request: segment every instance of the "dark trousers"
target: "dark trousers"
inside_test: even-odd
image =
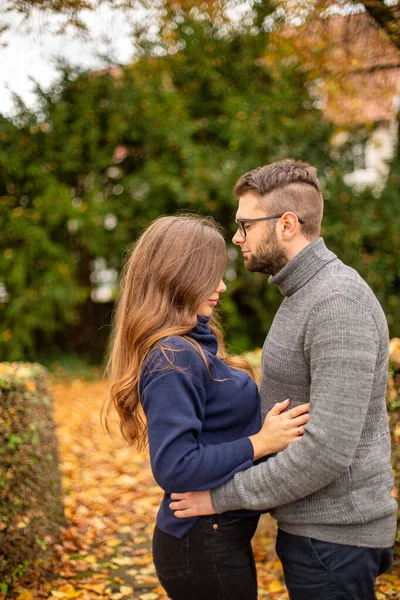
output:
[[[153,559],[160,582],[169,597],[174,600],[257,600],[257,577],[251,542],[257,526],[259,517],[236,518],[224,515],[213,515],[200,518],[189,532],[181,539],[165,533],[156,526],[153,537]]]
[[[290,534],[278,530],[276,549],[284,570],[285,581],[291,600],[372,600],[376,598],[374,588],[376,578],[391,566],[393,559],[391,548],[363,548],[319,541],[314,539]]]

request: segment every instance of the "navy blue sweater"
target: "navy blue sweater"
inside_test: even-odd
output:
[[[218,344],[208,325],[208,318],[199,317],[199,323],[187,334],[203,346],[208,362],[211,378],[201,356],[189,341],[180,336],[169,336],[161,341],[167,358],[160,349],[155,349],[145,362],[140,382],[140,394],[148,424],[149,445],[152,470],[156,481],[166,491],[157,516],[157,525],[165,532],[180,538],[190,530],[198,518],[178,520],[169,507],[171,493],[201,490],[213,488],[231,479],[236,472],[253,466],[253,447],[248,437],[258,432],[261,426],[260,404],[257,386],[247,373],[229,367],[216,356]],[[260,513],[248,511],[235,511],[236,515],[247,516]]]

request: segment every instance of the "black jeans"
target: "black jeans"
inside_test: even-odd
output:
[[[294,535],[278,530],[276,549],[284,570],[285,580],[291,600],[372,600],[376,598],[374,588],[376,577],[386,571],[391,566],[393,559],[391,548],[369,548],[352,546],[320,541],[312,538]]]
[[[213,515],[200,518],[189,532],[181,539],[163,532],[156,525],[153,536],[153,559],[160,582],[169,597],[174,600],[257,600],[257,577],[251,542],[257,526],[259,517],[236,518],[224,515]]]

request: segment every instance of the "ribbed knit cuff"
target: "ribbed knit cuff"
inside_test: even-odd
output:
[[[242,509],[243,507],[240,502],[236,498],[234,481],[233,479],[228,482],[212,490],[211,491],[211,499],[213,507],[216,513],[219,514],[229,511]]]

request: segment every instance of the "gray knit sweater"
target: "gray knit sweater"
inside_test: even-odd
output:
[[[252,509],[270,508],[280,528],[289,533],[342,544],[369,547],[391,547],[395,539],[397,502],[390,495],[394,477],[390,465],[390,441],[385,401],[388,366],[388,332],[384,314],[372,291],[355,271],[341,262],[319,238],[304,249],[268,282],[278,285],[285,297],[276,315],[263,347],[261,395],[263,417],[275,403],[290,397],[292,406],[311,401],[310,419],[302,439],[264,462],[239,473],[230,481],[212,491],[212,502],[217,513],[241,508]]]

